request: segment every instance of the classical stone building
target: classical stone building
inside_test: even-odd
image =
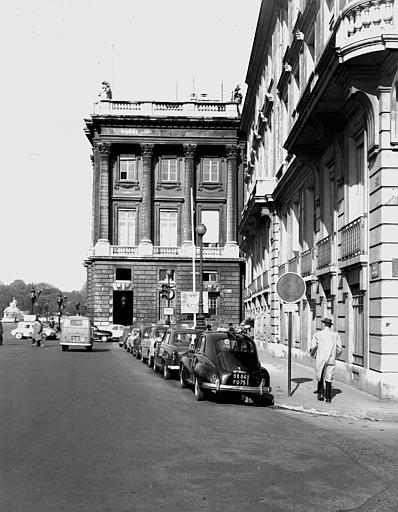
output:
[[[237,101],[225,102],[193,99],[186,102],[150,102],[120,101],[106,97],[95,104],[93,114],[86,121],[86,134],[93,148],[93,205],[92,250],[86,261],[87,273],[88,312],[97,324],[116,323],[142,325],[165,321],[165,307],[174,309],[170,321],[193,321],[193,315],[187,312],[187,301],[181,301],[183,292],[192,292],[195,275],[196,291],[199,285],[199,250],[193,227],[202,222],[208,229],[203,238],[203,288],[208,309],[207,317],[212,324],[236,323],[242,319],[242,259],[239,253],[237,234],[238,212],[242,207],[242,172],[239,130],[240,120]],[[161,286],[168,284],[174,288],[169,298],[162,297]]]
[[[338,378],[380,397],[398,397],[398,72],[398,0],[348,1],[344,0],[267,0],[262,3],[246,79],[248,87],[242,114],[242,129],[247,135],[245,155],[245,205],[239,229],[243,237],[241,246],[247,256],[244,296],[246,315],[255,318],[255,334],[260,344],[273,353],[286,354],[289,312],[276,293],[276,281],[286,271],[300,273],[306,284],[306,293],[293,312],[292,340],[294,357],[307,363],[308,343],[324,315],[330,315],[343,340],[344,350],[337,367]]]

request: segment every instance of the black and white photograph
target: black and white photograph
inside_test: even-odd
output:
[[[394,512],[398,511],[398,135],[398,0],[21,0],[3,5],[0,27],[2,45],[0,215],[0,511],[6,512]]]

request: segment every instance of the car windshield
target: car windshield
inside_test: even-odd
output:
[[[218,353],[223,352],[238,352],[253,353],[255,350],[253,342],[247,339],[239,338],[225,338],[217,340],[216,345],[216,350]]]

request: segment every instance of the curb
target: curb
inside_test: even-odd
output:
[[[302,406],[292,406],[281,403],[274,403],[271,407],[275,409],[288,410],[295,412],[313,415],[314,416],[318,416],[335,417],[348,419],[359,420],[379,421],[379,418],[372,417],[365,413],[362,415],[353,415],[340,413],[336,411],[324,412],[326,411],[320,411],[313,408],[307,409]],[[396,416],[396,422],[398,419],[398,413]],[[383,421],[389,421],[388,419]]]

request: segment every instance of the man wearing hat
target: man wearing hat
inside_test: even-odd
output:
[[[325,397],[327,403],[331,403],[331,388],[336,364],[336,360],[340,355],[342,351],[342,346],[341,339],[338,333],[331,330],[332,319],[327,317],[322,320],[323,326],[323,330],[316,332],[311,340],[310,349],[310,355],[316,359],[316,375],[318,382],[318,400],[324,400]],[[324,380],[326,385],[324,389]]]

